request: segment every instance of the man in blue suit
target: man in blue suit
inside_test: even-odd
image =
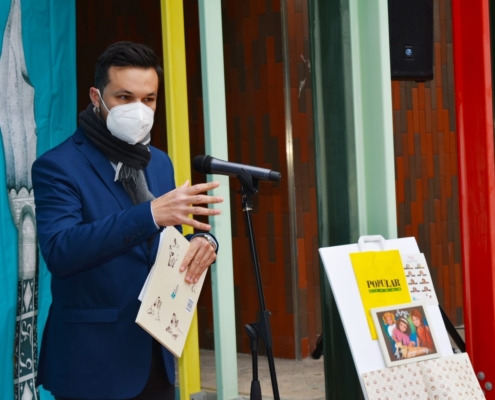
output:
[[[52,275],[51,288],[53,299],[43,336],[38,371],[38,381],[58,399],[93,399],[97,400],[126,399],[166,400],[175,398],[174,391],[175,373],[173,356],[134,322],[140,305],[138,296],[157,254],[159,234],[164,226],[185,224],[207,232],[210,226],[190,218],[189,214],[207,216],[219,214],[218,210],[195,205],[219,203],[223,198],[203,194],[219,186],[216,182],[190,186],[188,181],[176,189],[172,164],[167,154],[148,144],[162,71],[155,53],[146,46],[129,42],[120,42],[109,46],[97,60],[94,86],[90,90],[91,105],[79,115],[79,127],[71,137],[36,160],[32,169],[38,235],[41,252]],[[186,281],[193,284],[216,258],[217,243],[209,234],[203,233],[190,236],[191,246],[180,269],[186,270]]]

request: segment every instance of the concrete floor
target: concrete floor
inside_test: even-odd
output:
[[[325,381],[323,361],[323,356],[318,360],[308,358],[300,361],[275,358],[274,362],[280,396],[281,400],[303,399],[308,400],[325,400]],[[202,390],[208,394],[208,399],[216,399],[216,380],[214,351],[208,350],[200,350],[201,370],[201,380]],[[252,360],[250,354],[237,354],[239,397],[249,399],[252,376]],[[258,360],[258,376],[261,386],[263,399],[273,399],[271,381],[267,356],[260,356]]]

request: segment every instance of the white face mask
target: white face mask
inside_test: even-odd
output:
[[[109,110],[102,98],[98,89],[100,98],[108,113],[106,124],[108,129],[115,137],[132,145],[139,143],[146,145],[150,142],[150,131],[153,125],[154,119],[154,111],[149,107],[140,102],[134,102],[122,105],[118,105]]]

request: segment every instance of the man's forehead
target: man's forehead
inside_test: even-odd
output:
[[[133,92],[124,88],[122,88],[116,87],[118,88],[113,88],[112,93],[118,95],[124,94],[131,95],[137,94]],[[145,93],[147,97],[148,96],[153,96],[157,94],[157,91],[155,90],[152,91],[148,93]]]
[[[157,71],[153,68],[125,67],[111,66],[108,71],[108,75],[109,81],[107,85],[118,86],[122,90],[132,91],[144,86],[148,87],[151,86],[156,86],[155,91],[158,87],[159,81]],[[118,89],[114,87],[113,90]]]

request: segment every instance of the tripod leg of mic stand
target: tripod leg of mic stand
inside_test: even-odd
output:
[[[262,400],[262,396],[260,383],[258,379],[258,346],[259,340],[257,331],[256,324],[246,324],[245,327],[246,332],[250,339],[250,347],[252,355],[252,371],[253,377],[251,385],[250,398],[252,400]]]

